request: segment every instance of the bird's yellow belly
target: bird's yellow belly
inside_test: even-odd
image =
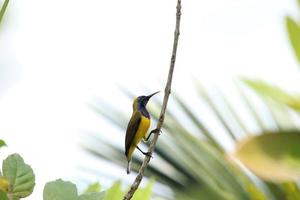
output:
[[[134,139],[133,144],[138,145],[139,142],[144,138],[145,138],[147,132],[150,126],[150,119],[147,118],[142,116],[142,118],[138,129],[136,135]]]
[[[147,118],[142,116],[142,117],[139,127],[133,140],[133,142],[129,150],[129,152],[127,158],[128,159],[130,160],[133,153],[136,148],[136,147],[140,141],[144,138],[145,138],[147,132],[150,126],[150,119]]]

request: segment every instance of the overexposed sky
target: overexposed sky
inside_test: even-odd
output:
[[[76,164],[86,162],[90,165],[94,162],[83,156],[78,146],[78,135],[81,130],[89,130],[100,133],[107,129],[107,137],[114,138],[115,142],[123,145],[124,139],[113,134],[116,130],[92,112],[87,105],[99,97],[130,114],[131,110],[131,102],[122,96],[116,85],[121,85],[139,95],[143,94],[142,85],[154,91],[163,90],[161,82],[165,81],[169,65],[175,21],[175,0],[153,0],[149,1],[133,0],[84,0],[17,0],[10,2],[3,28],[0,33],[0,137],[8,143],[9,147],[1,151],[0,159],[12,152],[19,152],[34,169],[37,180],[37,188],[29,200],[41,199],[41,191],[45,182],[61,177],[65,178],[77,176]],[[188,99],[193,96],[190,79],[194,76],[204,83],[220,86],[226,90],[230,85],[232,78],[238,75],[263,78],[296,91],[299,84],[299,69],[289,44],[285,29],[284,18],[286,14],[297,16],[296,0],[182,0],[182,22],[177,61],[175,70],[173,89]],[[116,177],[126,177],[124,171],[113,171]]]

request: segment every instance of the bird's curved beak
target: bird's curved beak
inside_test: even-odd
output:
[[[161,91],[158,91],[152,94],[147,96],[147,99],[149,99],[156,94],[160,92]]]

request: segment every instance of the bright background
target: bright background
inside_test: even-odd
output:
[[[29,199],[41,199],[42,189],[46,181],[62,178],[75,181],[82,184],[81,179],[98,180],[103,184],[109,182],[110,175],[116,178],[126,178],[130,183],[132,178],[125,175],[124,170],[93,160],[83,153],[79,146],[81,142],[80,135],[86,130],[95,132],[107,130],[107,137],[123,145],[124,138],[114,137],[114,128],[96,115],[87,105],[99,98],[114,105],[131,115],[131,102],[123,96],[117,85],[128,88],[137,95],[142,95],[144,86],[152,91],[163,90],[163,83],[166,78],[169,65],[175,21],[175,0],[128,1],[120,0],[50,0],[10,1],[0,35],[0,137],[7,142],[9,148],[1,149],[0,160],[10,153],[19,152],[35,171],[37,184],[34,193]],[[295,90],[299,84],[299,70],[288,41],[283,17],[296,13],[297,6],[295,0],[218,0],[202,1],[182,0],[182,25],[173,87],[175,91],[188,99],[192,95],[191,78],[195,77],[205,84],[223,88],[229,95],[233,77],[244,76],[261,78]],[[104,177],[91,176],[87,178],[78,165],[96,165],[108,175]]]

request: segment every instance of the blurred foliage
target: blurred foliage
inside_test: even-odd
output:
[[[0,138],[0,148],[6,146],[6,143],[2,140]]]
[[[287,198],[285,199],[290,200],[299,200],[300,198],[300,194],[299,185],[298,187],[297,183],[293,182],[282,183],[282,188],[285,192],[287,194]]]
[[[239,111],[220,91],[213,97],[199,82],[195,82],[195,91],[199,96],[199,103],[205,103],[207,107],[215,117],[223,128],[227,136],[227,140],[236,144],[235,154],[228,154],[218,134],[212,131],[212,126],[197,113],[200,108],[197,104],[191,106],[179,96],[172,93],[172,97],[176,105],[176,110],[181,110],[181,115],[174,111],[174,107],[169,107],[166,114],[163,133],[159,140],[155,150],[155,162],[151,162],[146,172],[146,176],[153,176],[161,183],[170,187],[174,193],[175,199],[186,200],[204,199],[215,200],[300,200],[299,186],[295,180],[299,180],[300,156],[300,133],[294,120],[293,115],[300,112],[300,95],[288,92],[278,87],[260,80],[243,79],[236,86],[246,109],[258,126],[260,130],[258,134],[251,133],[245,122],[241,119]],[[94,155],[105,159],[125,168],[126,163],[123,148],[108,141],[94,134],[89,134],[88,140],[96,145],[83,145],[84,149]],[[99,102],[92,106],[95,111],[125,132],[127,121],[127,115],[114,107],[104,102]],[[300,63],[300,25],[290,17],[286,17],[287,32],[296,56]],[[267,125],[253,98],[257,98],[271,117],[271,121]],[[154,100],[153,104],[148,106],[155,121],[157,120],[161,102]],[[139,157],[133,156],[133,170],[137,170],[142,161]],[[124,93],[130,98],[134,96],[130,91],[123,89]],[[217,106],[216,99],[221,100],[221,106]],[[235,131],[234,127],[238,126],[241,131]],[[250,93],[249,88],[253,90],[256,94]],[[155,196],[161,196],[158,191]],[[196,129],[190,130],[191,125]],[[275,124],[275,128],[269,124]]]
[[[101,186],[97,181],[96,183],[90,184],[87,189],[86,189],[84,193],[99,192],[100,192],[101,188]]]
[[[120,181],[118,181],[114,183],[105,193],[105,198],[106,200],[113,199],[122,199],[123,195],[123,193],[121,189],[121,185]]]
[[[287,92],[280,88],[272,85],[261,80],[254,80],[244,79],[244,82],[251,88],[256,91],[256,93],[262,96],[263,97],[270,99],[288,107],[298,112],[300,112],[300,94],[292,94],[288,92]],[[300,38],[300,33],[299,36]]]
[[[174,192],[177,199],[198,199],[205,198],[213,200],[222,199],[234,200],[247,199],[283,199],[274,197],[270,192],[262,188],[228,158],[227,154],[221,144],[220,138],[216,138],[214,134],[209,131],[207,124],[198,117],[190,106],[182,99],[177,95],[172,95],[178,108],[182,109],[183,115],[177,115],[169,108],[166,115],[163,133],[155,150],[156,156],[158,160],[156,165],[150,164],[149,168],[147,168],[146,175],[155,176],[159,182],[169,186]],[[95,135],[91,134],[90,141],[97,141],[98,145],[92,146],[84,146],[85,149],[95,155],[109,160],[125,168],[125,158],[122,157],[124,153],[122,148],[108,143]],[[220,125],[223,125],[224,129],[231,132],[228,136],[232,141],[236,141],[239,136],[235,134],[230,125],[225,119],[223,112],[216,107],[215,102],[207,91],[198,83],[196,85],[199,96],[212,111],[217,115],[220,120]],[[126,129],[126,121],[120,119],[125,119],[125,114],[118,111],[111,106],[102,103],[93,107],[96,111],[124,130]],[[157,120],[161,101],[153,101],[150,108],[154,120]],[[191,132],[180,119],[186,117],[199,130],[196,132]],[[141,164],[141,160],[135,156],[133,159],[133,170]],[[283,192],[278,184],[271,189],[279,190],[280,196]],[[234,116],[242,123],[235,111]],[[109,153],[113,151],[119,152],[114,154]],[[133,96],[127,91],[126,93],[131,97]],[[264,187],[269,187],[267,182]],[[233,111],[234,106],[229,110]],[[104,147],[99,150],[99,146]],[[222,99],[226,98],[222,95]]]
[[[76,185],[70,182],[59,179],[55,181],[47,183],[44,188],[43,196],[43,200],[121,200],[125,193],[122,189],[120,181],[115,182],[112,186],[105,191],[101,191],[98,183],[90,185],[83,194],[79,195],[77,191]],[[136,192],[132,199],[135,200],[150,200],[152,193],[153,181],[149,181],[149,182],[145,188],[139,188]]]
[[[0,24],[1,24],[3,17],[9,2],[9,0],[5,0],[1,8],[0,13]]]
[[[146,172],[146,176],[155,176],[159,183],[169,186],[173,191],[176,199],[189,200],[201,199],[222,200],[300,200],[299,186],[293,181],[300,176],[300,147],[299,130],[286,131],[280,130],[267,130],[261,121],[261,117],[252,106],[253,102],[244,91],[239,91],[254,119],[261,128],[260,134],[241,141],[241,135],[250,135],[246,126],[239,117],[239,113],[231,103],[223,95],[219,94],[222,99],[223,107],[227,108],[234,122],[228,123],[227,116],[216,104],[214,100],[204,87],[197,82],[195,91],[199,94],[199,99],[207,105],[227,134],[229,141],[237,144],[235,156],[247,167],[259,177],[255,177],[230,158],[216,133],[212,132],[208,124],[196,114],[195,107],[192,107],[176,94],[172,96],[178,108],[182,111],[182,115],[175,114],[171,109],[167,110],[163,136],[161,137],[155,150],[157,164],[151,163]],[[2,170],[0,174],[0,200],[13,199],[15,200],[29,196],[32,192],[35,185],[35,176],[31,167],[25,163],[22,157],[17,154],[12,154],[3,161]],[[105,191],[101,191],[100,185],[96,183],[89,186],[83,194],[79,195],[76,186],[72,183],[60,179],[44,185],[43,200],[121,200],[125,192],[118,181]],[[256,80],[244,80],[244,83],[262,97],[264,105],[269,109],[271,116],[278,105],[283,105],[296,112],[300,112],[300,95],[292,94],[265,82]],[[88,152],[111,161],[125,168],[126,163],[122,148],[109,143],[94,135],[90,135],[90,141],[97,141],[99,145],[95,146],[83,146]],[[95,106],[95,110],[108,119],[125,132],[126,126],[126,114],[122,113],[113,107],[113,106],[101,104]],[[298,22],[290,17],[286,17],[286,25],[289,38],[297,59],[300,63],[300,26]],[[150,181],[145,188],[139,188],[132,200],[151,200],[154,181]],[[156,121],[161,102],[156,101],[150,109]],[[0,25],[8,5],[9,0],[5,0],[0,11]],[[142,161],[139,157],[133,157],[133,167],[136,171]],[[183,114],[196,129],[191,131],[182,120]],[[242,134],[236,134],[231,123],[238,125],[245,132]],[[290,118],[290,112],[284,112],[280,114]],[[271,104],[265,99],[270,99],[278,104]],[[0,147],[5,145],[4,141],[0,140]],[[276,115],[274,116],[274,123],[278,123]],[[127,92],[128,96],[132,97],[131,93]],[[103,148],[99,150],[101,144]]]
[[[2,172],[0,169],[0,200],[18,200],[22,198],[28,197],[33,191],[35,184],[35,176],[32,169],[29,165],[25,163],[22,157],[18,154],[12,154],[7,157],[3,162],[2,167]],[[120,181],[118,181],[105,191],[100,191],[101,187],[99,183],[94,183],[88,186],[82,195],[78,195],[77,189],[76,185],[70,182],[59,179],[58,180],[47,183],[44,188],[43,195],[43,200],[121,200],[125,193],[126,192],[122,190]],[[152,190],[154,181],[152,180],[148,182],[145,188],[139,188],[133,198],[133,200],[150,200],[152,194]],[[0,140],[1,141],[5,144],[4,140]]]
[[[20,155],[16,154],[12,154],[7,157],[3,162],[2,167],[2,171],[0,174],[0,199],[12,199],[17,200],[21,198],[24,198],[30,195],[33,191],[33,189],[35,185],[35,176],[31,167],[25,163],[23,159]]]
[[[299,38],[300,32],[300,27],[299,23],[298,23],[290,17],[286,17],[286,24],[289,37],[291,44],[294,50],[294,52],[299,63],[300,63],[300,36]]]
[[[276,182],[284,182],[295,181],[300,179],[300,131],[288,132],[283,132],[282,130],[281,134],[275,133],[267,133],[254,137],[247,138],[246,140],[240,141],[237,145],[237,149],[235,155],[243,164],[258,176],[265,180]]]
[[[18,200],[27,197],[32,194],[35,184],[35,176],[32,169],[29,165],[25,163],[22,157],[18,154],[12,154],[7,157],[3,162],[2,167],[2,172],[0,169],[0,200]],[[125,193],[121,188],[121,182],[117,182],[110,188],[105,191],[100,191],[101,187],[99,183],[92,184],[87,188],[83,194],[78,195],[76,185],[70,182],[59,179],[58,180],[47,183],[44,188],[43,195],[43,200],[121,200]],[[139,188],[133,198],[133,200],[150,200],[152,193],[153,181],[149,181],[149,182],[145,188]],[[9,0],[5,0],[1,8],[0,13],[0,25],[9,2]],[[0,148],[6,146],[6,143],[0,138]]]
[[[152,196],[152,189],[154,184],[154,180],[150,180],[146,186],[146,187],[139,189],[136,191],[132,199],[133,200],[150,200]],[[123,195],[124,197],[124,194]]]
[[[78,197],[76,185],[70,182],[59,179],[60,180],[52,181],[54,182],[49,182],[45,185],[43,193],[43,200],[54,200],[52,199],[61,200],[74,200],[78,199]]]
[[[23,159],[20,155],[16,154],[11,154],[13,155],[8,156],[3,162],[2,168],[3,176],[7,179],[10,184],[10,188],[9,189],[8,194],[18,198],[23,198],[29,196],[32,192],[35,185],[35,176],[31,167],[25,163]]]
[[[255,178],[237,164],[232,161],[232,154],[228,155],[220,140],[211,130],[208,123],[198,116],[193,108],[178,95],[172,94],[177,109],[181,109],[182,114],[175,114],[170,107],[166,114],[163,133],[155,150],[155,163],[151,162],[146,172],[146,176],[154,176],[159,182],[170,187],[173,191],[176,199],[190,200],[195,199],[223,199],[238,200],[242,199],[261,200],[267,199],[286,200],[290,199],[295,200],[299,199],[299,188],[294,181],[299,173],[300,149],[300,134],[298,129],[284,131],[270,128],[263,122],[262,118],[254,108],[248,106],[254,104],[249,91],[239,90],[242,97],[251,113],[255,113],[252,117],[262,131],[257,136],[247,132],[248,128],[239,117],[239,112],[229,102],[223,94],[219,93],[212,98],[211,94],[197,82],[196,90],[199,95],[199,100],[205,103],[227,133],[228,139],[237,144],[237,151],[235,155],[247,167],[262,179]],[[88,140],[93,142],[97,145],[87,145],[83,148],[92,154],[111,161],[125,168],[126,163],[122,147],[113,144],[94,134],[90,134]],[[102,102],[93,106],[94,110],[112,122],[125,132],[126,126],[126,115],[107,103]],[[286,93],[282,90],[267,85],[267,91],[256,92],[264,95],[271,94],[268,98],[276,97],[275,101],[296,109],[297,96]],[[154,121],[157,120],[161,102],[155,100],[149,105]],[[241,130],[245,131],[237,134],[227,120],[229,116],[234,119],[235,125],[240,125]],[[262,101],[270,115],[274,118],[272,110],[278,104],[269,104],[265,101]],[[137,170],[142,161],[139,157],[133,157],[133,170]],[[228,108],[229,114],[218,108],[214,98],[223,99],[221,108]],[[290,176],[284,176],[278,172],[282,170]],[[284,112],[280,114],[290,117],[290,112]],[[191,124],[196,128],[196,132],[189,129]],[[130,98],[134,97],[130,92],[124,91]],[[244,136],[250,135],[249,139],[241,140]],[[190,121],[187,126],[186,119]],[[245,83],[250,86],[250,81]],[[242,88],[240,82],[238,88]],[[278,124],[275,119],[273,123]],[[156,196],[161,195],[156,192]]]

